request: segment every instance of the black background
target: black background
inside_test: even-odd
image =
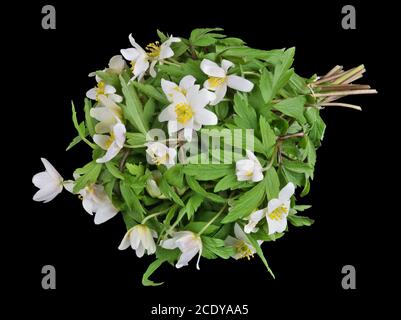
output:
[[[19,68],[15,74],[14,117],[21,120],[20,144],[6,174],[18,170],[18,178],[9,197],[13,203],[11,231],[7,247],[12,255],[8,263],[15,275],[4,274],[4,280],[11,280],[13,296],[21,303],[15,311],[27,311],[31,314],[52,317],[61,314],[101,313],[109,311],[136,319],[151,318],[150,309],[152,305],[239,304],[249,304],[250,315],[229,317],[215,316],[210,319],[266,319],[275,316],[285,317],[290,313],[312,316],[336,315],[345,317],[365,311],[388,310],[379,301],[393,284],[388,267],[391,263],[388,252],[395,258],[399,252],[392,249],[391,216],[398,214],[384,207],[395,202],[382,178],[396,167],[397,159],[386,145],[393,130],[390,124],[395,106],[387,97],[391,94],[387,75],[396,65],[396,53],[391,53],[392,37],[397,38],[395,22],[390,16],[392,9],[384,4],[355,4],[357,16],[357,30],[343,30],[341,26],[341,7],[347,3],[303,3],[241,1],[237,4],[207,1],[165,2],[142,1],[94,3],[52,2],[26,5],[3,12],[4,16],[14,13],[15,27],[3,28],[12,48],[12,57],[5,61],[6,67],[14,68],[18,60]],[[166,264],[155,274],[155,280],[166,281],[162,287],[141,287],[141,276],[154,257],[137,258],[132,250],[116,250],[126,230],[120,215],[101,226],[95,226],[92,217],[84,211],[79,200],[65,192],[46,205],[30,200],[36,190],[29,179],[43,168],[39,157],[47,157],[65,178],[70,178],[73,170],[90,160],[90,152],[84,144],[64,153],[67,145],[76,134],[71,121],[70,100],[74,101],[80,110],[86,91],[93,86],[93,80],[87,77],[88,73],[106,66],[110,57],[129,45],[128,34],[132,32],[138,43],[146,44],[156,39],[156,29],[178,36],[188,37],[193,27],[224,27],[225,34],[242,38],[252,47],[268,49],[296,46],[295,69],[301,75],[323,74],[338,63],[348,68],[364,63],[367,70],[364,81],[379,91],[379,95],[349,98],[348,102],[363,105],[363,112],[332,107],[321,112],[328,126],[323,145],[319,150],[316,171],[310,195],[298,202],[314,205],[306,214],[316,220],[314,226],[298,229],[292,226],[284,238],[264,246],[266,256],[276,275],[276,280],[272,280],[257,257],[250,261],[202,260],[200,272],[192,266],[178,270]],[[41,267],[47,264],[55,265],[57,272],[57,289],[45,291],[41,287]],[[343,290],[341,286],[341,267],[347,264],[355,265],[357,272],[357,290]],[[57,30],[41,29],[41,9],[44,4],[54,4],[57,12]],[[324,306],[325,312],[317,311]]]

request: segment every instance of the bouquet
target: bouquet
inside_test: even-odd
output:
[[[72,120],[77,133],[67,150],[80,143],[86,143],[92,151],[92,161],[74,171],[72,180],[65,180],[47,159],[41,158],[46,170],[33,176],[33,184],[39,189],[32,198],[36,201],[49,202],[64,189],[79,197],[85,211],[94,216],[95,224],[103,223],[121,213],[127,230],[118,248],[122,250],[132,247],[138,257],[155,254],[155,259],[143,276],[143,285],[160,285],[149,279],[153,272],[165,262],[180,268],[187,265],[193,260],[199,270],[200,259],[243,259],[258,255],[269,272],[273,276],[261,247],[283,236],[291,227],[310,226],[314,220],[298,214],[310,207],[297,201],[309,192],[316,161],[316,149],[320,146],[325,130],[325,124],[319,113],[323,108],[338,106],[360,110],[359,106],[336,101],[347,95],[376,93],[368,85],[353,84],[366,71],[363,65],[347,70],[338,65],[323,76],[300,77],[292,67],[295,49],[262,50],[248,47],[242,39],[224,36],[219,28],[194,29],[188,39],[170,36],[158,31],[160,40],[143,47],[129,34],[130,46],[111,58],[107,68],[88,74],[96,84],[86,94],[83,106],[83,120],[79,121],[74,104],[72,104]]]

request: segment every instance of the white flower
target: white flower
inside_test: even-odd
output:
[[[90,109],[90,116],[94,118],[99,121],[95,126],[95,132],[101,134],[106,133],[111,131],[114,125],[118,123],[122,118],[122,110],[115,102],[108,98],[104,95],[99,95],[98,100],[99,98],[99,103],[94,107]]]
[[[94,224],[100,224],[107,221],[115,216],[119,211],[117,208],[115,208],[107,194],[104,189],[103,185],[95,184],[90,184],[85,187],[78,192],[79,196],[82,201],[82,205],[86,212],[92,215],[95,213]],[[69,192],[73,193],[73,189],[76,181],[68,180],[64,184],[65,187]],[[78,179],[79,175],[74,174],[74,179]]]
[[[170,96],[169,90],[166,95],[172,100],[172,103],[164,109],[163,109],[158,118],[160,122],[168,121],[168,131],[170,135],[184,128],[184,136],[187,141],[191,141],[192,137],[192,130],[199,130],[204,125],[216,125],[218,120],[216,115],[212,112],[204,108],[211,100],[213,94],[205,89],[200,89],[195,86],[191,86],[185,95],[181,92],[177,92]],[[166,87],[165,79],[161,79],[162,87]]]
[[[235,248],[236,252],[232,257],[237,260],[240,259],[245,258],[245,257],[249,260],[254,255],[256,251],[254,248],[250,243],[246,235],[239,225],[236,222],[234,226],[234,231],[235,237],[230,236],[230,235],[226,238],[225,243],[227,246],[231,246]],[[258,239],[258,244],[260,244],[264,241]]]
[[[104,95],[106,96],[115,102],[121,102],[123,99],[120,95],[116,94],[116,89],[112,86],[108,84],[107,84],[101,79],[97,76],[96,75],[97,86],[87,91],[86,96],[88,98],[97,101],[99,101],[99,96]]]
[[[189,91],[195,86],[194,90],[199,90],[200,86],[195,84],[196,79],[191,75],[187,75],[181,79],[179,85],[173,82],[163,79],[162,79],[161,83],[162,89],[169,101],[172,102],[174,96],[177,92],[182,93],[185,97]],[[212,99],[214,99],[214,96],[212,96]]]
[[[130,245],[136,252],[137,257],[142,257],[146,250],[148,255],[154,254],[156,251],[156,245],[153,238],[157,238],[157,233],[153,230],[142,224],[138,224],[133,227],[127,231],[121,243],[118,248],[121,250],[127,249]]]
[[[172,36],[160,45],[159,42],[151,43],[146,47],[146,51],[138,44],[135,41],[130,33],[129,38],[130,42],[133,48],[121,49],[121,52],[125,59],[129,60],[131,65],[131,69],[134,75],[131,80],[135,80],[137,77],[140,81],[148,69],[150,69],[150,75],[155,78],[156,72],[154,68],[157,62],[162,63],[164,59],[171,58],[174,54],[173,50],[170,47],[173,42],[177,42],[181,41],[180,39]]]
[[[144,145],[148,147],[146,151],[148,160],[151,164],[155,164],[158,165],[162,164],[169,168],[175,164],[175,158],[177,153],[175,149],[174,148],[170,148],[163,144],[164,143],[156,142],[149,142]]]
[[[268,230],[270,235],[277,232],[282,232],[286,229],[287,225],[287,218],[290,208],[290,200],[295,191],[295,187],[293,183],[289,182],[279,193],[278,198],[272,199],[268,202],[267,208],[260,210],[256,211],[249,216],[249,221],[244,230],[247,234],[253,231],[257,223],[265,216],[268,224]]]
[[[166,195],[162,194],[158,185],[162,176],[160,172],[161,171],[155,170],[151,172],[153,174],[147,179],[146,184],[146,189],[149,195],[154,198],[165,199],[166,199]]]
[[[104,71],[114,74],[116,74],[118,75],[122,73],[126,66],[127,66],[125,61],[121,55],[114,55],[110,60],[108,66]]]
[[[199,271],[199,263],[202,252],[202,242],[200,236],[190,231],[181,231],[174,234],[173,238],[166,240],[162,241],[161,246],[166,249],[172,249],[179,248],[182,253],[176,265],[176,268],[180,268],[188,265],[188,263],[195,255],[199,253],[197,263],[197,268]]]
[[[246,150],[246,152],[248,159],[244,159],[236,161],[236,170],[237,180],[240,181],[245,181],[250,180],[254,182],[257,182],[262,180],[263,178],[262,167],[260,163],[254,153],[248,150]]]
[[[102,157],[97,159],[96,162],[100,163],[104,163],[109,161],[115,157],[124,146],[126,130],[125,126],[120,122],[119,122],[113,126],[110,135],[94,134],[93,139],[97,145],[99,145],[102,149],[106,150],[106,154]]]
[[[215,105],[219,103],[225,96],[228,87],[239,91],[246,92],[250,92],[253,88],[253,83],[246,79],[242,77],[235,75],[227,75],[227,70],[235,64],[227,60],[223,59],[221,63],[221,67],[214,62],[207,59],[203,59],[201,63],[200,67],[203,72],[209,76],[209,79],[205,81],[204,86],[207,89],[212,90],[216,92],[216,96],[215,100],[210,105]]]
[[[41,157],[41,160],[45,168],[45,171],[35,174],[32,179],[32,183],[39,189],[33,196],[33,200],[46,203],[50,201],[55,198],[58,194],[62,192],[63,186],[63,178],[47,159]]]

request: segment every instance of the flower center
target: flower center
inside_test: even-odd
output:
[[[187,94],[187,90],[178,86],[177,86],[173,89],[176,91],[181,93],[185,96]]]
[[[225,82],[226,78],[227,77],[209,77],[208,81],[210,86],[210,87],[215,88],[221,85]]]
[[[147,52],[148,51],[147,55],[152,58],[157,58],[160,54],[160,46],[159,41],[157,41],[153,43],[149,43],[146,47]]]
[[[275,209],[270,213],[267,215],[271,218],[270,219],[278,221],[282,219],[285,214],[287,214],[288,209],[283,205],[281,205]]]
[[[99,81],[101,82],[98,82],[96,89],[96,99],[98,102],[98,96],[100,95],[104,95],[105,93],[105,83],[103,81]]]
[[[114,142],[115,138],[114,133],[112,132],[110,132],[110,136],[106,142],[105,145],[107,149],[108,149],[113,142]]]
[[[134,68],[135,68],[136,61],[133,60],[131,61],[130,62],[131,67],[130,68],[132,72],[134,72]]]
[[[254,257],[254,254],[247,244],[243,241],[238,241],[238,242],[235,246],[235,248],[237,252],[239,255],[239,259],[246,258],[249,260]]]
[[[175,106],[175,110],[177,117],[177,121],[183,124],[187,123],[193,116],[194,113],[190,105],[185,103],[180,103]]]

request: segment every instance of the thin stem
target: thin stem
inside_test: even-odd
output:
[[[324,103],[319,105],[324,106],[337,106],[349,108],[354,109],[360,111],[362,111],[362,108],[360,106],[351,104],[343,103]]]
[[[262,171],[266,171],[270,169],[272,166],[274,162],[275,157],[277,156],[278,147],[277,143],[276,145],[272,155],[271,159],[269,163],[266,167],[262,169]]]
[[[133,149],[138,148],[142,148],[146,146],[144,145],[130,145],[124,144],[125,149],[126,148]]]
[[[129,155],[130,151],[129,149],[126,149],[124,153],[120,162],[119,167],[120,171],[123,171],[125,164],[126,161]]]
[[[225,209],[227,205],[227,203],[225,203],[223,207],[220,210],[206,225],[198,232],[198,236],[201,236],[212,223],[220,216]]]
[[[252,75],[260,77],[260,74],[256,72],[250,71],[243,71],[242,73],[245,75]]]
[[[156,217],[163,214],[169,210],[170,208],[165,209],[167,210],[162,210],[162,211],[151,214],[147,216],[143,219],[141,224],[145,224],[145,222],[152,218]]]
[[[337,96],[353,95],[366,94],[375,94],[378,92],[374,89],[369,89],[365,90],[354,90],[342,91],[338,91],[327,93],[315,93],[314,96],[317,97]]]
[[[365,70],[364,65],[361,65],[355,68],[350,70],[340,77],[334,81],[334,84],[339,84],[351,77],[355,75],[356,74],[361,72],[361,73],[365,72]]]
[[[168,65],[172,65],[180,67],[180,64],[175,63],[167,60],[165,60],[162,62]]]
[[[302,137],[304,136],[304,132],[300,132],[298,133],[290,134],[278,137],[278,140],[282,141],[283,140],[289,139],[291,138]]]

